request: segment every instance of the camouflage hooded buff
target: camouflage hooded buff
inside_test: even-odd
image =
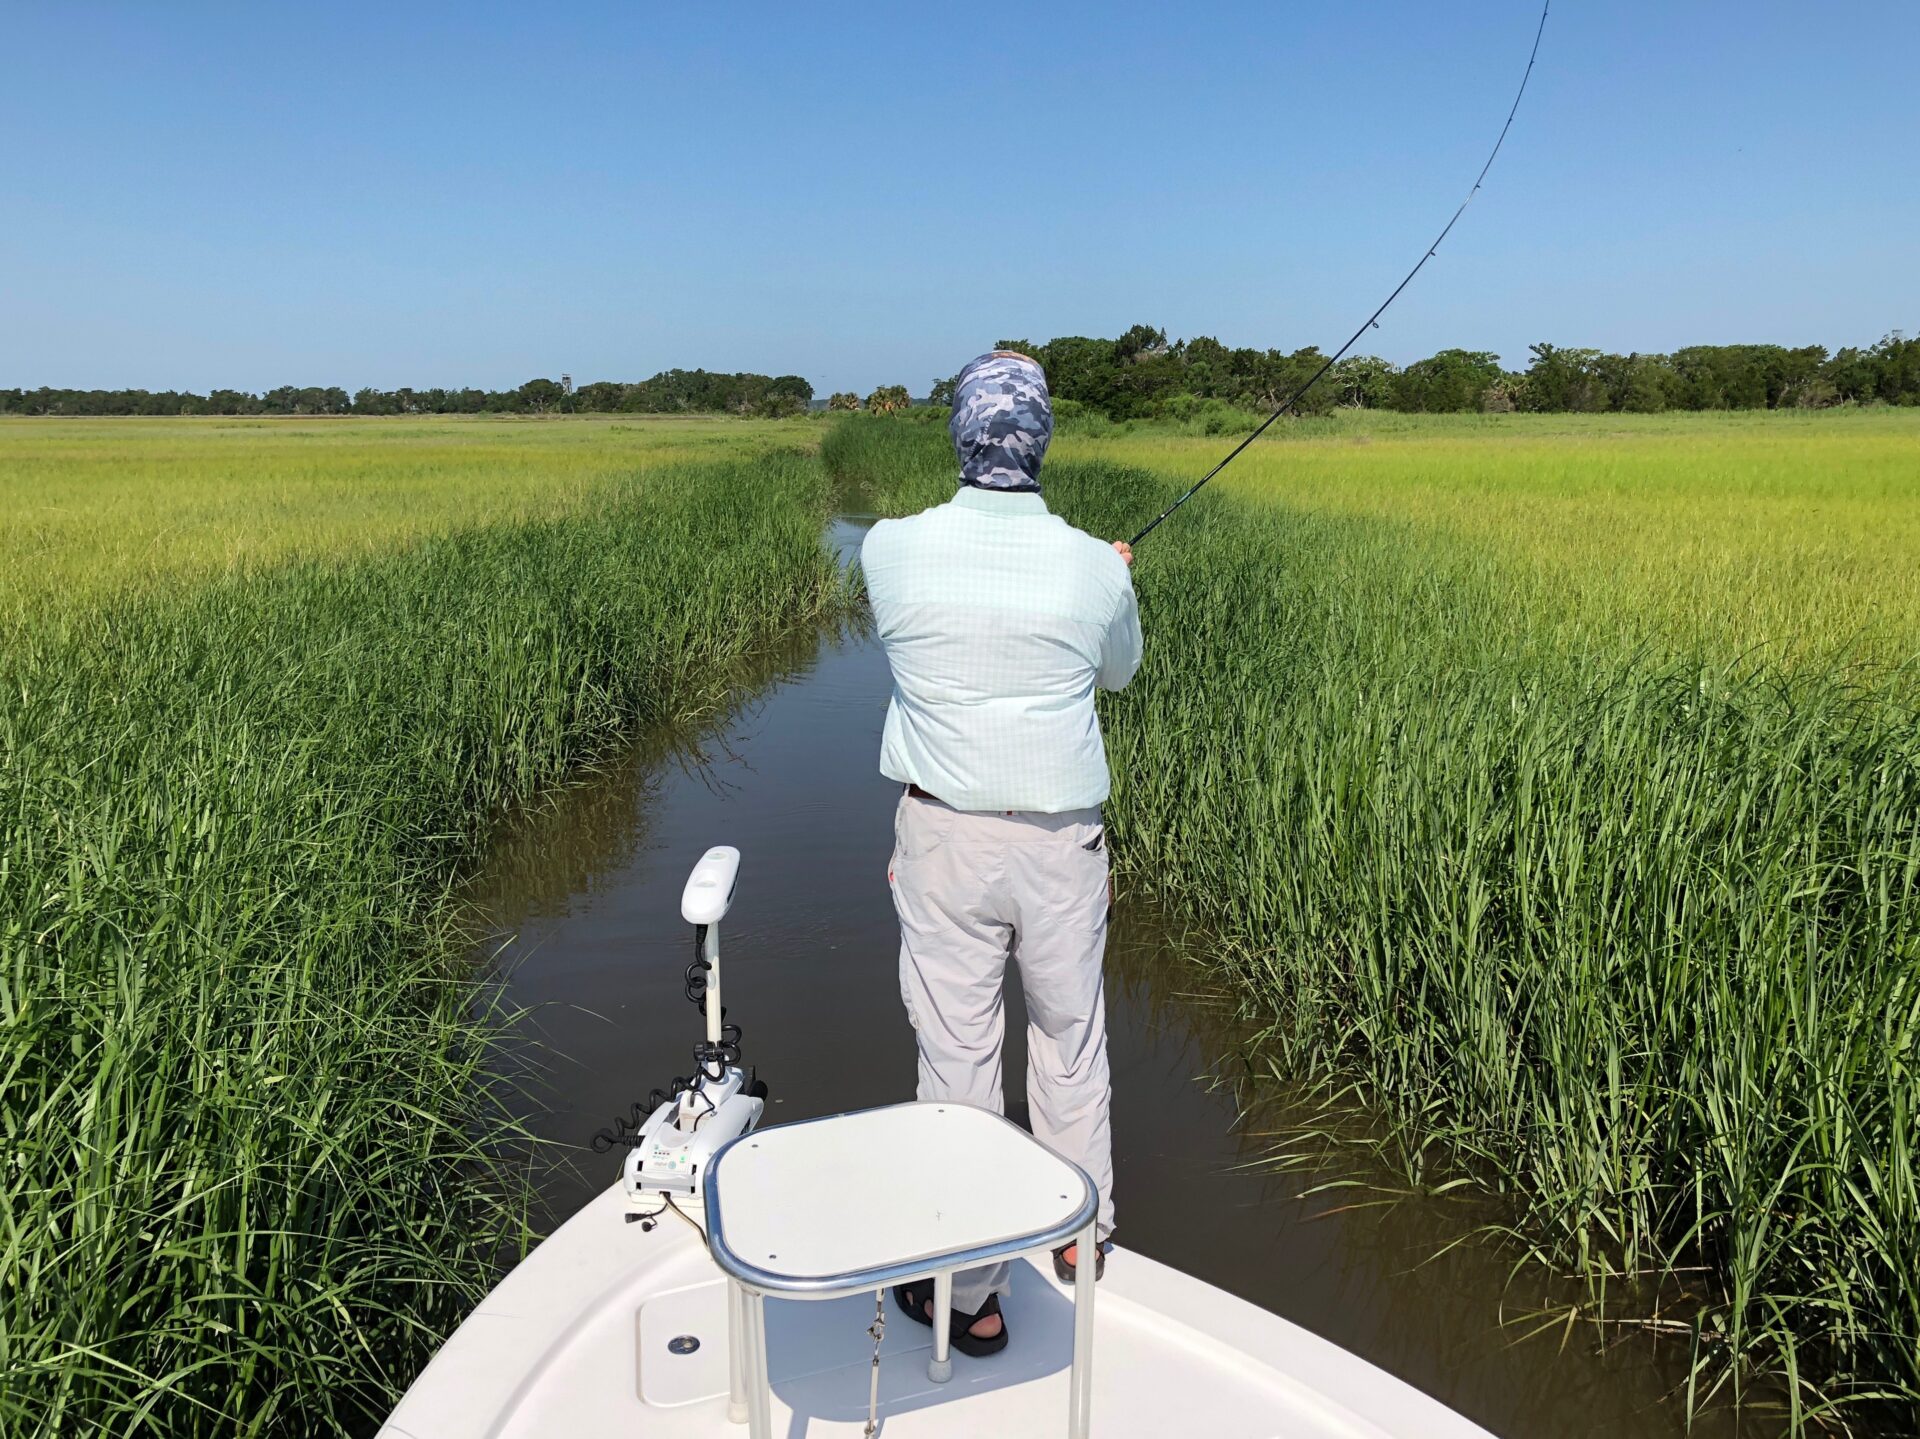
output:
[[[960,483],[984,489],[1038,492],[1040,467],[1051,436],[1052,412],[1044,374],[1038,365],[1027,358],[991,352],[970,362],[958,376],[949,428],[960,466]]]

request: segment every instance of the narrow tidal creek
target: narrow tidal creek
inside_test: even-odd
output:
[[[856,632],[820,631],[771,659],[751,702],[700,736],[650,735],[619,764],[522,822],[497,845],[471,894],[495,932],[488,944],[544,1078],[525,1115],[535,1134],[574,1157],[543,1178],[542,1201],[560,1219],[616,1178],[621,1156],[591,1153],[590,1136],[671,1076],[688,1073],[700,1019],[682,991],[692,940],[677,907],[685,875],[707,846],[732,843],[743,852],[738,900],[722,932],[728,1017],[743,1026],[743,1057],[771,1087],[770,1124],[912,1098],[915,1048],[897,990],[897,933],[885,878],[898,790],[876,768],[889,677],[878,643]],[[1287,1140],[1282,1095],[1235,1084],[1250,1037],[1208,983],[1180,934],[1144,906],[1123,904],[1116,914],[1108,958],[1118,1241],[1289,1318],[1417,1385],[1507,1439],[1684,1436],[1685,1340],[1657,1343],[1637,1329],[1604,1346],[1591,1325],[1564,1322],[1570,1292],[1524,1276],[1510,1283],[1514,1254],[1461,1236],[1488,1216],[1465,1201],[1414,1199],[1382,1204],[1369,1187],[1394,1181],[1359,1168],[1308,1178],[1262,1168],[1261,1157]],[[1690,1434],[1708,1439],[1757,1439],[1783,1426],[1721,1409],[1699,1416]],[[1024,1118],[1024,1011],[1011,1000],[1006,1062],[1009,1113]],[[842,555],[852,555],[867,521],[845,516],[829,532]],[[1356,1181],[1302,1199],[1301,1189],[1332,1179]]]

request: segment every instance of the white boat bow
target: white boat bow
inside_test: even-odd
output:
[[[668,1214],[650,1231],[626,1222],[627,1197],[616,1183],[583,1208],[506,1277],[434,1357],[380,1431],[382,1439],[580,1439],[608,1434],[644,1439],[730,1439],[746,1429],[728,1421],[727,1286],[694,1222]],[[1487,1432],[1410,1386],[1301,1327],[1142,1255],[1115,1248],[1098,1291],[1092,1414],[1095,1433],[1115,1439],[1171,1439],[1490,1439]],[[1024,1439],[1063,1433],[1072,1350],[1072,1294],[1032,1265],[1019,1264],[1006,1312],[1012,1342],[1004,1353],[980,1361],[956,1354],[951,1383],[933,1384],[926,1375],[932,1332],[905,1319],[889,1300],[879,1403],[883,1432],[894,1439]],[[775,1433],[791,1439],[860,1435],[867,1417],[873,1301],[863,1297],[823,1302],[766,1300]]]

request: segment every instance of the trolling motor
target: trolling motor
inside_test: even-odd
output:
[[[666,1092],[655,1088],[648,1100],[651,1112],[635,1131],[631,1120],[616,1120],[616,1129],[595,1136],[594,1148],[604,1151],[618,1144],[631,1147],[621,1171],[630,1220],[648,1226],[677,1198],[698,1198],[707,1165],[718,1148],[757,1125],[765,1108],[766,1086],[740,1065],[740,1028],[726,1023],[721,991],[719,927],[734,898],[740,853],[730,845],[709,848],[691,872],[682,895],[682,918],[695,927],[695,957],[687,971],[687,997],[704,1011],[706,1036],[694,1049],[695,1071],[691,1078],[676,1078]]]

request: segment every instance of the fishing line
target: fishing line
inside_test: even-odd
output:
[[[1213,468],[1133,537],[1128,545],[1135,546],[1209,482],[1314,387],[1377,322],[1432,257],[1478,193],[1502,147],[1516,115],[1535,64],[1552,0],[1544,0],[1530,55],[1516,96],[1494,145],[1469,191],[1449,220],[1410,271],[1351,337],[1281,404]]]

